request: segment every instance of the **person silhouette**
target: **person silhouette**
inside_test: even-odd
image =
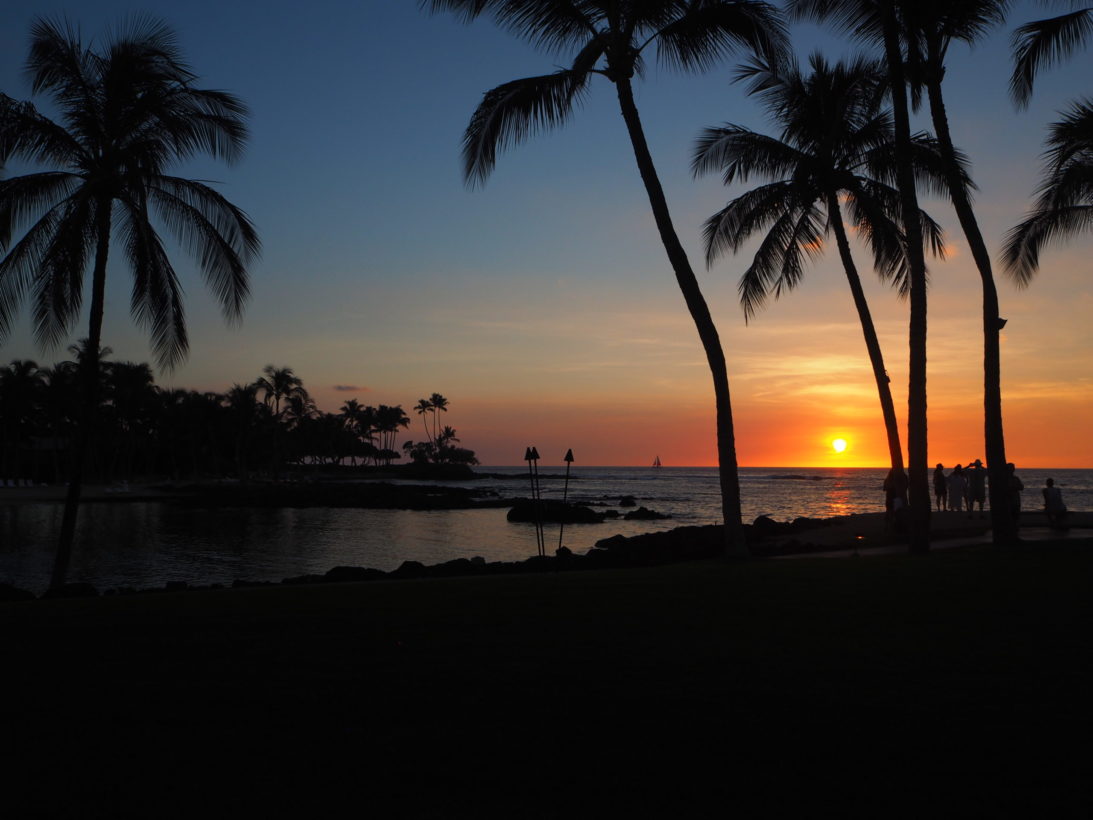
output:
[[[1042,490],[1044,501],[1044,510],[1050,527],[1058,529],[1063,527],[1063,520],[1066,514],[1067,510],[1062,498],[1061,490],[1055,486],[1053,478],[1046,478],[1046,485]]]
[[[984,518],[984,504],[986,492],[986,473],[981,460],[976,459],[966,472],[966,478],[968,483],[967,496],[967,508],[968,516],[972,517],[975,503],[978,502],[980,518]]]
[[[933,474],[933,484],[937,509],[939,511],[943,511],[947,506],[947,481],[942,463],[938,463]]]
[[[960,511],[963,509],[967,486],[966,481],[961,464],[957,464],[948,478],[948,509],[951,511]]]
[[[903,527],[904,511],[908,504],[907,494],[909,482],[907,475],[901,467],[892,467],[883,483],[883,489],[885,493],[885,528],[902,531]]]

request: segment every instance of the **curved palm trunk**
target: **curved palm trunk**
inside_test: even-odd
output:
[[[620,107],[632,144],[640,174],[644,183],[661,239],[690,313],[698,331],[712,373],[716,404],[716,421],[720,484],[727,555],[743,557],[748,555],[742,526],[738,471],[727,367],[717,330],[692,268],[673,226],[667,204],[645,137],[628,77],[618,77],[615,81]]]
[[[828,209],[839,252],[858,314],[878,391],[887,437],[892,468],[903,470],[904,465],[898,427],[890,385],[877,335],[844,228],[837,197],[833,194],[828,194]]]
[[[110,202],[98,203],[98,231],[92,290],[87,348],[80,368],[81,396],[78,425],[71,453],[70,473],[59,541],[50,584],[50,589],[58,589],[64,586],[71,557],[87,452],[91,433],[97,412],[99,385],[99,358],[104,305],[105,282],[111,225]]]
[[[985,446],[988,473],[992,540],[994,544],[1010,543],[1017,538],[1017,528],[1010,512],[1008,494],[1009,474],[1006,465],[1000,377],[1000,327],[998,297],[989,254],[965,188],[961,183],[941,88],[941,73],[935,69],[931,71],[927,84],[932,120],[944,160],[944,171],[952,202],[981,278],[983,293],[982,314],[984,341],[984,418]],[[935,39],[929,43],[929,58],[932,66],[939,66],[939,46]]]
[[[889,0],[882,5],[884,44],[887,68],[891,82],[898,186],[901,198],[902,220],[906,234],[910,289],[908,418],[908,464],[910,523],[910,548],[912,552],[927,552],[930,547],[930,518],[932,506],[927,446],[927,308],[925,262],[918,202],[913,171],[906,83],[894,4]]]

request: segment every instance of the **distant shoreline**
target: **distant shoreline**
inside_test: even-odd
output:
[[[172,581],[160,586],[98,588],[87,583],[72,584],[57,597],[71,597],[253,587],[511,575],[660,566],[717,558],[723,548],[722,528],[718,525],[689,526],[629,536],[615,535],[598,540],[593,548],[579,554],[563,548],[551,554],[514,560],[457,559],[429,565],[407,559],[396,570],[386,571],[364,566],[334,566],[322,574],[308,574],[277,579],[238,577],[230,584]],[[882,512],[820,518],[799,518],[789,522],[777,522],[762,516],[746,526],[753,559],[802,558],[843,558],[900,554],[907,552],[908,535],[887,530]],[[935,551],[961,547],[989,548],[989,517],[955,512],[933,512],[931,540]],[[1044,512],[1022,512],[1021,547],[1035,549],[1038,542],[1065,541],[1093,544],[1093,512],[1070,511],[1065,530],[1050,530]],[[30,599],[38,596],[0,582],[0,602]]]

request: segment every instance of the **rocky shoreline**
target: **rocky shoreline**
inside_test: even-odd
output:
[[[722,525],[679,527],[672,530],[629,536],[616,535],[597,541],[593,548],[582,554],[561,546],[552,556],[534,556],[518,561],[487,561],[481,557],[456,559],[431,566],[415,561],[406,561],[393,571],[353,566],[337,566],[322,574],[309,574],[285,578],[280,581],[237,578],[230,588],[265,587],[283,585],[316,584],[481,576],[654,566],[716,557],[723,553]],[[819,531],[846,525],[848,521],[876,517],[870,514],[826,519],[801,518],[785,523],[761,517],[745,528],[752,558],[767,558],[829,550],[832,546],[824,539],[815,537]],[[108,589],[102,595],[117,595],[229,588],[225,584],[196,585],[174,580],[161,587]],[[46,592],[42,597],[92,597],[101,594],[92,584],[72,583],[60,590]],[[37,597],[31,592],[0,584],[0,601],[32,600]]]

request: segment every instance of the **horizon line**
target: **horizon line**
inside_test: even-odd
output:
[[[827,465],[739,465],[739,469],[768,469],[772,470],[803,469],[888,469],[891,465]],[[574,462],[573,470],[579,467],[601,469],[644,469],[648,470],[691,469],[706,469],[715,470],[719,469],[717,465],[663,465],[659,468],[648,465],[588,464],[578,465]],[[1066,467],[1016,464],[1016,470],[1093,470],[1093,467]],[[471,469],[512,468],[528,469],[526,462],[519,464],[504,464],[478,465]],[[947,471],[960,462],[944,467]],[[539,467],[552,466],[539,464]],[[556,466],[565,467],[563,463]]]

